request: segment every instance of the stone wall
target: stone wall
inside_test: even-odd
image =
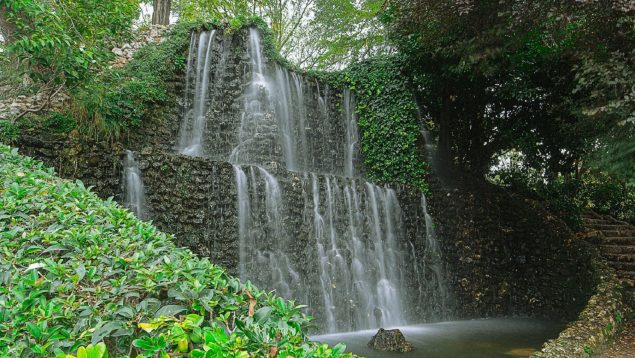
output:
[[[613,269],[609,268],[603,260],[593,260],[596,270],[601,276],[595,289],[595,293],[589,300],[575,321],[568,324],[567,328],[560,333],[558,337],[545,343],[540,351],[533,354],[532,358],[551,358],[570,357],[583,358],[596,356],[604,352],[620,332],[624,324],[624,320],[631,315],[632,309],[624,302],[623,289]]]
[[[518,197],[490,184],[474,182],[470,185],[459,188],[445,188],[441,185],[433,185],[430,202],[434,216],[438,223],[439,236],[443,238],[443,249],[450,273],[456,307],[460,307],[461,317],[480,317],[510,315],[525,315],[567,319],[573,319],[584,305],[594,289],[597,277],[591,265],[592,254],[585,243],[578,241],[567,226],[544,209],[540,204]]]
[[[429,204],[443,252],[444,265],[448,272],[448,286],[450,301],[445,309],[458,318],[516,315],[544,316],[571,319],[575,317],[593,291],[595,283],[588,252],[577,242],[569,229],[537,204],[511,195],[497,188],[486,186],[481,188],[445,189],[436,186],[430,194]],[[237,273],[239,253],[235,175],[231,164],[210,159],[185,156],[146,144],[137,154],[143,176],[151,220],[161,229],[174,235],[179,245],[186,246]],[[80,179],[104,198],[112,196],[117,200],[122,200],[123,145],[65,139],[60,136],[32,135],[23,136],[20,143],[21,152],[42,160],[57,170],[63,177]],[[420,194],[415,190],[404,187],[396,187],[400,204],[404,212],[403,223],[406,240],[400,244],[403,250],[415,250],[417,257],[425,257],[425,227]],[[293,189],[292,181],[302,179],[290,177],[289,182],[282,184],[302,209],[303,200],[300,186]],[[301,223],[297,223],[298,248],[306,247],[309,234]],[[427,277],[418,282],[408,282],[412,287],[435,278]],[[413,308],[424,317],[426,310]]]

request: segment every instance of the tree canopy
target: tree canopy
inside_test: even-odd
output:
[[[635,6],[626,1],[606,2],[584,1],[579,2],[557,1],[433,1],[423,0],[411,1],[393,0],[386,11],[387,25],[393,42],[407,60],[404,72],[412,82],[418,100],[439,135],[439,150],[447,159],[480,176],[486,173],[497,156],[512,149],[520,150],[525,156],[525,165],[543,170],[547,178],[573,174],[579,169],[581,160],[590,159],[590,155],[607,146],[616,150],[611,139],[630,130],[622,127],[632,125],[635,110],[633,92],[635,35],[633,14]]]

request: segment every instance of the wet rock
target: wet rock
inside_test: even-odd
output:
[[[402,333],[399,329],[387,330],[380,328],[375,336],[372,337],[368,344],[371,349],[382,351],[399,352],[409,352],[413,350],[413,346],[408,342],[406,340]]]

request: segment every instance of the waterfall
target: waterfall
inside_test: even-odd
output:
[[[195,87],[192,95],[191,108],[185,115],[185,120],[182,121],[180,132],[180,138],[178,148],[181,153],[186,155],[199,156],[203,154],[203,135],[205,128],[207,106],[209,85],[209,77],[211,62],[212,47],[215,38],[216,30],[200,32],[198,42],[198,49],[195,61],[192,57],[194,44],[192,37],[188,59],[188,65],[185,92],[190,91],[190,83],[189,81],[191,69],[196,61],[195,83]]]
[[[142,180],[141,173],[133,152],[127,149],[125,152],[123,176],[124,190],[124,206],[134,213],[138,217],[141,219],[145,219],[145,203],[144,188]]]
[[[261,34],[251,27],[244,54],[230,56],[227,36],[221,41],[215,41],[216,31],[201,32],[191,38],[185,87],[186,97],[178,148],[181,153],[232,163],[235,178],[240,277],[261,287],[275,290],[278,295],[308,305],[307,313],[315,316],[321,332],[336,332],[395,326],[418,321],[416,306],[425,312],[445,308],[444,273],[438,244],[424,200],[416,212],[426,212],[417,223],[417,233],[407,232],[398,190],[365,181],[362,177],[359,130],[355,113],[355,96],[350,90],[333,88],[270,61],[263,55]],[[225,105],[223,86],[226,68],[229,73],[242,73],[242,85],[231,84],[231,95],[239,92],[223,113],[215,107]],[[411,293],[413,280],[419,286]]]
[[[297,269],[294,261],[289,255],[288,248],[294,244],[293,239],[288,233],[283,217],[287,215],[287,208],[282,197],[282,191],[277,179],[265,169],[261,167],[250,167],[250,180],[241,166],[234,165],[234,170],[236,177],[238,200],[238,215],[240,250],[239,270],[241,278],[251,280],[258,283],[267,283],[267,287],[274,289],[282,296],[300,298],[304,296],[305,288]]]
[[[347,122],[346,149],[346,153],[344,173],[347,176],[352,177],[355,173],[354,163],[355,155],[358,151],[358,130],[356,117],[354,113],[354,109],[355,105],[353,96],[348,88],[344,90],[343,108],[346,124]]]
[[[443,319],[448,317],[449,303],[449,291],[447,285],[447,276],[445,268],[443,264],[442,255],[437,236],[435,231],[433,219],[428,210],[426,197],[422,192],[421,197],[421,204],[423,213],[425,218],[426,240],[424,255],[421,261],[423,265],[423,275],[419,276],[427,278],[428,282],[419,284],[419,287],[427,287],[428,289],[426,300],[437,305],[436,310],[437,314],[435,319]]]

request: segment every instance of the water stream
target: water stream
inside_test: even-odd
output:
[[[144,188],[140,169],[133,152],[129,150],[126,150],[123,165],[124,165],[123,176],[122,180],[124,184],[124,206],[136,214],[137,217],[145,220],[146,210]]]

